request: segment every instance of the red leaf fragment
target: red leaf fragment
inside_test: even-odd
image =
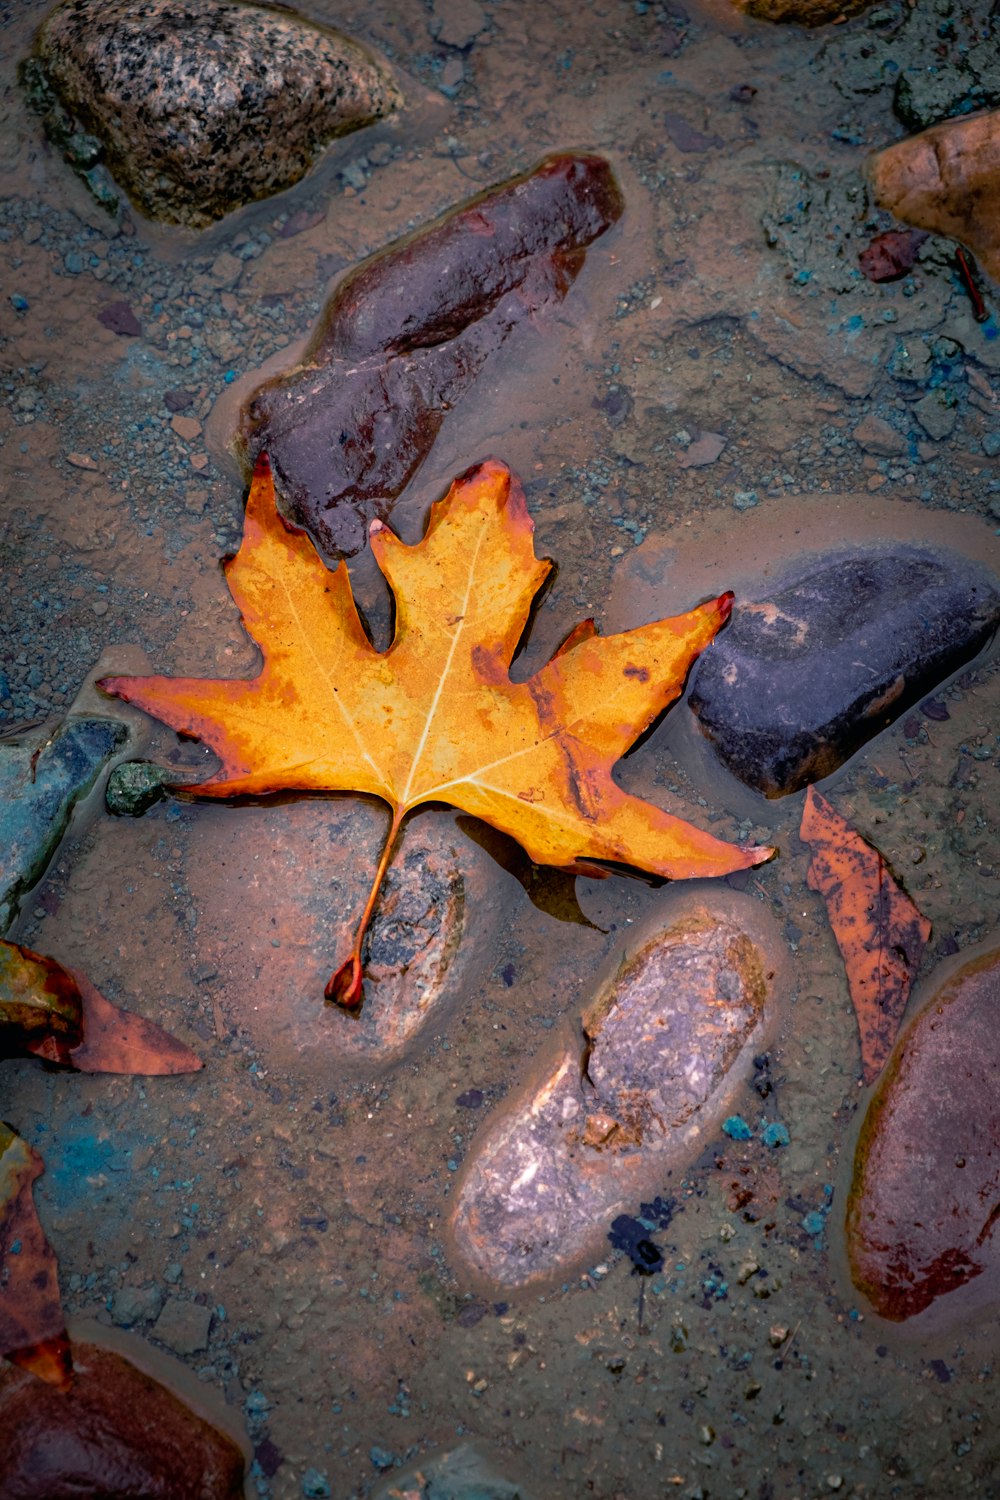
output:
[[[891,876],[880,852],[866,841],[812,786],[808,787],[799,835],[812,851],[807,883],[822,896],[847,972],[848,986],[859,1024],[864,1082],[869,1085],[877,1078],[892,1050],[931,925]]]

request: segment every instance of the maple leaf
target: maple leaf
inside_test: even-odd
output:
[[[508,672],[535,596],[552,564],[534,555],[533,526],[521,487],[504,464],[488,460],[460,477],[432,510],[423,540],[407,546],[379,520],[370,524],[371,547],[396,599],[395,636],[385,652],[377,651],[360,622],[345,564],[328,570],[307,534],[284,519],[277,509],[269,462],[261,455],[250,487],[241,550],[225,564],[226,579],[248,632],[260,647],[264,664],[252,680],[109,676],[99,685],[212,747],[223,765],[209,780],[177,789],[188,795],[222,798],[293,790],[368,793],[388,803],[393,819],[351,953],[331,978],[325,995],[350,1007],[362,1000],[362,941],[404,816],[422,804],[446,802],[514,837],[534,861],[579,873],[604,875],[596,860],[628,865],[668,878],[721,875],[759,863],[774,853],[766,847],[734,847],[623,791],[611,776],[613,764],[679,694],[692,662],[729,616],[733,596],[727,593],[683,615],[601,639],[590,620],[577,627],[550,661],[525,682],[513,682]]]

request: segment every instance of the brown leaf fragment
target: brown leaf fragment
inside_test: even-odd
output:
[[[822,896],[846,969],[850,994],[858,1020],[864,1082],[869,1085],[878,1077],[892,1049],[931,926],[892,877],[880,852],[866,841],[812,786],[808,788],[799,835],[812,851],[807,883]]]
[[[7,1125],[0,1123],[0,1356],[65,1390],[72,1381],[72,1363],[58,1286],[56,1257],[46,1238],[34,1206],[32,1184],[44,1169],[42,1158]]]
[[[82,1072],[130,1073],[165,1075],[196,1071],[203,1065],[198,1056],[155,1023],[112,1005],[81,973],[65,968],[53,959],[9,941],[0,941],[0,1057],[29,1055]]]

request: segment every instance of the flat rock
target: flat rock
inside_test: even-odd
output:
[[[74,1381],[65,1393],[10,1365],[0,1371],[0,1463],[4,1500],[180,1500],[244,1500],[244,1456],[235,1442],[185,1405],[177,1396],[120,1354],[85,1342],[73,1342]]]
[[[0,743],[0,933],[4,932],[16,914],[21,895],[39,879],[66,828],[73,806],[94,784],[103,767],[124,743],[128,733],[123,723],[100,718],[70,718],[53,735],[50,727],[34,732],[17,742]]]
[[[209,224],[231,210],[284,189],[299,180],[328,141],[388,115],[403,101],[390,72],[362,47],[332,29],[288,12],[229,0],[67,0],[44,21],[36,40],[34,57],[26,75],[33,104],[42,111],[47,130],[87,174],[104,167],[146,217],[199,227]]]
[[[178,1355],[185,1356],[207,1349],[212,1318],[212,1309],[189,1300],[170,1297],[163,1306],[152,1330],[153,1336]]]
[[[906,451],[906,439],[887,421],[869,412],[853,430],[852,437],[866,452],[885,457],[899,456]]]
[[[993,573],[960,555],[902,548],[844,556],[802,567],[790,583],[753,602],[737,602],[729,628],[702,656],[694,669],[689,704],[720,759],[744,783],[770,797],[781,797],[831,773],[862,745],[969,660],[987,643],[1000,621],[1000,593]]]
[[[1000,1237],[995,1233],[1000,1199],[1000,948],[964,966],[942,984],[902,1037],[869,1106],[857,1146],[847,1217],[848,1249],[853,1279],[883,1317],[895,1320],[908,1319],[977,1278],[984,1278],[974,1289],[978,1302],[995,1301],[1000,1292]]]
[[[627,1205],[656,1189],[666,1170],[688,1159],[701,1135],[720,1119],[759,1042],[771,989],[765,977],[776,968],[743,924],[762,920],[754,903],[744,902],[731,914],[692,905],[669,927],[639,934],[625,962],[616,967],[584,1015],[582,1044],[566,1046],[545,1061],[540,1078],[512,1102],[475,1143],[461,1182],[452,1216],[452,1236],[461,1262],[492,1283],[509,1288],[559,1273],[599,1248],[610,1221]]]

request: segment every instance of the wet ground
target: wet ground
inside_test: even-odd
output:
[[[1000,1492],[990,1327],[930,1316],[900,1330],[869,1313],[843,1273],[842,1216],[862,1094],[856,1034],[842,967],[797,836],[802,796],[768,803],[718,771],[681,702],[619,769],[622,784],[727,837],[779,845],[779,859],[751,875],[745,890],[776,917],[793,959],[766,1068],[734,1101],[748,1121],[782,1121],[788,1145],[705,1138],[700,1158],[658,1186],[679,1208],[657,1238],[665,1269],[641,1278],[619,1251],[530,1295],[494,1294],[465,1277],[443,1233],[452,1191],[477,1130],[574,1026],[627,926],[669,909],[670,892],[621,876],[599,883],[534,870],[511,843],[443,809],[413,818],[412,888],[398,890],[442,988],[420,1031],[377,1062],[319,995],[365,889],[382,813],[344,799],[234,808],[162,803],[135,821],[84,808],[11,936],[84,971],[113,999],[155,1017],[203,1054],[203,1075],[167,1081],[52,1075],[27,1062],[4,1065],[3,1113],[47,1160],[36,1194],[71,1312],[122,1323],[132,1289],[213,1315],[175,1319],[174,1342],[200,1380],[246,1412],[259,1452],[251,1488],[265,1496],[367,1496],[394,1462],[472,1435],[534,1496],[988,1496]],[[558,309],[519,329],[446,422],[429,460],[395,508],[394,523],[410,541],[452,474],[492,452],[524,477],[540,550],[559,563],[522,661],[527,672],[586,614],[617,630],[730,588],[751,589],[797,553],[864,539],[930,540],[998,565],[1000,419],[996,325],[977,324],[944,242],[929,241],[909,278],[876,287],[856,274],[856,253],[887,221],[867,210],[861,168],[868,151],[903,133],[892,112],[893,75],[938,45],[975,47],[990,6],[882,6],[869,17],[813,34],[739,19],[726,3],[483,5],[485,24],[463,52],[434,43],[429,7],[303,5],[381,50],[403,71],[413,117],[348,139],[298,188],[199,235],[108,218],[43,141],[13,82],[43,5],[3,5],[0,204],[3,509],[0,716],[3,728],[63,712],[106,648],[137,643],[160,672],[246,675],[255,665],[217,564],[238,540],[244,489],[228,447],[240,394],[263,363],[308,333],[337,271],[554,148],[599,149],[615,164],[628,209]],[[823,786],[898,871],[933,926],[920,989],[996,932],[998,672],[989,654],[936,694],[949,717],[907,714]],[[901,434],[891,457],[854,431],[874,414]],[[351,567],[372,618],[379,619],[378,581],[361,558]],[[154,729],[152,754],[194,764],[199,752]],[[97,315],[124,300],[142,333],[114,332]]]

